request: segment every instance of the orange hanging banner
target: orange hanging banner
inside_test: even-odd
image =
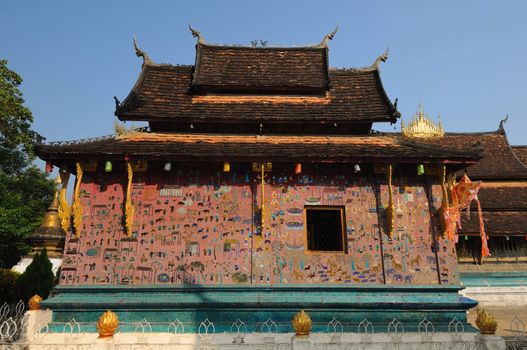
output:
[[[480,234],[482,244],[482,248],[481,252],[482,258],[489,256],[490,254],[487,243],[487,236],[484,229],[484,224],[481,207],[477,194],[482,185],[481,181],[472,182],[465,173],[457,185],[453,186],[452,193],[453,205],[443,212],[445,222],[447,223],[447,227],[446,232],[449,239],[454,236],[456,226],[461,229],[460,210],[467,209],[467,216],[470,212],[469,210],[472,200],[476,200],[478,209],[478,213]]]

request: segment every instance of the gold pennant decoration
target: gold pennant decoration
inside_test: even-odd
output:
[[[395,212],[393,196],[392,180],[392,176],[393,168],[391,164],[387,167],[388,184],[389,198],[388,208],[387,206],[386,211],[386,217],[388,228],[388,235],[391,239],[393,237],[393,233],[395,225],[394,222],[394,216]]]
[[[80,198],[80,190],[83,174],[83,170],[80,162],[76,162],[76,181],[74,193],[74,201],[72,206],[73,216],[73,222],[76,238],[80,237],[82,226],[82,218],[83,212],[81,203]]]
[[[439,210],[441,226],[442,228],[442,232],[443,236],[449,235],[447,234],[449,229],[447,221],[446,223],[446,218],[448,214],[449,208],[450,207],[449,202],[447,186],[446,177],[446,166],[443,165],[442,173],[441,178],[442,202],[441,206]]]
[[[261,233],[263,237],[265,218],[265,190],[264,192],[265,184],[265,166],[263,162],[261,165],[261,215]]]
[[[126,193],[125,214],[125,223],[127,236],[130,237],[132,236],[132,230],[134,211],[135,210],[131,199],[131,193],[133,177],[133,168],[131,163],[128,160],[126,163],[128,176],[128,180]]]
[[[61,184],[61,188],[59,192],[59,207],[58,212],[61,224],[62,229],[67,232],[70,228],[71,224],[71,209],[66,198],[67,191],[67,187],[69,180],[70,174],[67,169],[60,169],[59,173],[60,177]]]

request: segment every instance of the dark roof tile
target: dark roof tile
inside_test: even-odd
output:
[[[302,91],[306,92],[315,91],[326,91],[329,87],[329,79],[327,61],[327,47],[310,47],[288,48],[220,46],[198,43],[196,50],[196,64],[192,84],[196,90],[201,92],[220,91],[241,91],[250,92],[263,91],[268,92],[275,91]]]
[[[427,161],[436,162],[448,159],[459,163],[474,162],[481,158],[480,151],[467,145],[462,149],[455,149],[436,145],[422,144],[415,140],[411,142],[395,135],[348,136],[276,135],[271,136],[210,134],[158,133],[137,132],[112,138],[97,139],[78,142],[56,143],[36,146],[36,154],[44,160],[67,159],[74,159],[85,156],[112,156],[121,157],[126,154],[131,155],[189,160],[190,159],[202,160],[207,159],[219,160],[246,161],[270,160],[281,161],[351,161],[355,160],[385,162],[395,161],[406,162]]]
[[[485,227],[485,231],[489,236],[496,235],[527,235],[527,211],[520,212],[510,211],[491,212],[483,211],[483,218]],[[479,234],[479,221],[477,213],[473,212],[468,220],[463,213],[461,218],[462,224],[462,229],[458,230],[460,235],[467,234]]]
[[[136,120],[178,122],[236,122],[295,123],[299,122],[322,123],[328,122],[359,123],[370,123],[376,121],[395,122],[399,115],[394,106],[389,100],[382,85],[378,69],[352,70],[329,70],[333,87],[325,94],[313,96],[263,95],[256,96],[252,95],[196,95],[192,93],[191,84],[193,68],[186,66],[156,65],[144,65],[137,82],[129,95],[116,111],[116,115],[122,120]]]
[[[522,183],[518,182],[513,184],[505,183],[496,183],[484,181],[482,186],[478,193],[478,198],[484,211],[520,210],[519,211],[527,210],[527,183]],[[475,201],[472,205],[476,207]]]
[[[520,161],[526,166],[527,166],[527,146],[512,146],[512,148],[514,152]]]
[[[482,160],[475,164],[467,168],[467,174],[471,179],[476,180],[481,179],[485,180],[496,179],[527,179],[527,167],[519,161],[508,142],[505,132],[500,128],[498,131],[485,133],[447,133],[444,137],[430,140],[440,145],[455,147],[464,148],[468,145],[472,145],[475,143],[480,142],[484,150],[484,156]]]

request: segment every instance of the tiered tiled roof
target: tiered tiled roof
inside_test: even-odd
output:
[[[358,161],[385,162],[440,162],[446,160],[453,163],[474,163],[482,157],[482,150],[474,145],[467,145],[463,148],[440,146],[417,140],[409,140],[397,134],[358,136],[278,135],[247,135],[135,132],[113,137],[75,142],[54,143],[36,146],[36,151],[40,158],[51,161],[92,157],[113,157],[123,159],[124,155],[180,160],[198,159],[244,161],[256,161],[260,160],[271,161],[331,161],[335,162]]]
[[[319,122],[368,123],[376,121],[395,122],[399,114],[386,95],[377,69],[361,70],[329,69],[332,85],[329,91],[321,95],[246,95],[242,94],[232,95],[207,95],[193,94],[191,85],[194,70],[193,66],[144,65],[138,81],[129,95],[117,109],[115,114],[122,120],[138,120],[189,123],[196,122],[277,123]]]
[[[527,146],[512,146],[512,148],[514,152],[520,161],[526,166],[527,166]]]

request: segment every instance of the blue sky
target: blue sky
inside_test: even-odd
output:
[[[9,67],[24,77],[22,88],[27,104],[34,113],[34,129],[50,141],[98,136],[113,133],[114,95],[123,100],[134,84],[140,70],[141,60],[134,55],[131,38],[136,35],[141,47],[148,52],[154,61],[175,64],[194,64],[194,40],[187,27],[190,23],[202,32],[207,42],[249,45],[254,38],[268,40],[270,45],[298,45],[318,42],[338,24],[341,28],[330,45],[330,65],[336,67],[358,67],[368,65],[389,46],[390,59],[380,67],[384,86],[391,100],[399,99],[399,109],[406,120],[413,116],[419,104],[434,118],[439,113],[447,131],[488,131],[497,129],[500,118],[510,114],[506,128],[511,144],[527,144],[526,82],[527,38],[527,1],[519,1],[224,1],[3,1],[0,13],[0,57],[9,59]],[[393,127],[375,125],[376,130],[393,131]]]

